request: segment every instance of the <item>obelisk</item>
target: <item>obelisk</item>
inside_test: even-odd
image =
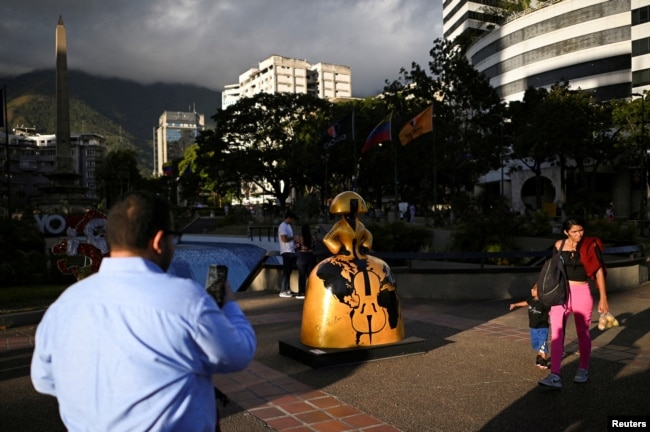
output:
[[[39,187],[41,195],[33,200],[38,208],[45,212],[71,213],[84,213],[86,209],[95,205],[95,200],[85,197],[86,188],[79,185],[80,176],[75,169],[72,151],[68,87],[67,53],[66,30],[60,15],[56,31],[56,132],[56,152],[55,165],[52,172],[45,174],[50,184]]]
[[[71,153],[69,97],[68,92],[67,52],[66,31],[61,15],[56,28],[56,102],[57,106],[56,113],[56,165],[55,172],[61,174],[69,174],[74,173],[73,164],[73,159]]]

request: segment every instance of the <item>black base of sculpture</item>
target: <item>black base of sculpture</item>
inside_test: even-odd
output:
[[[425,339],[414,337],[408,337],[398,342],[389,344],[365,347],[357,347],[341,349],[315,348],[309,347],[303,344],[297,339],[287,341],[279,340],[279,353],[314,368],[322,368],[346,365],[397,357],[426,353],[425,343]]]

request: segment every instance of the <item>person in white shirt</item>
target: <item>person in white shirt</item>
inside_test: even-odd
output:
[[[280,292],[280,297],[293,297],[290,287],[290,278],[294,263],[295,257],[295,246],[293,230],[291,225],[296,218],[295,214],[291,212],[287,212],[283,221],[279,226],[278,230],[278,234],[280,245],[280,251],[283,262],[283,271]]]

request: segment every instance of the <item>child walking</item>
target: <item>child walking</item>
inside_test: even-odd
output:
[[[550,359],[548,356],[548,345],[547,343],[549,331],[549,309],[543,305],[538,296],[537,287],[536,282],[531,289],[531,296],[524,301],[510,304],[510,310],[520,307],[528,306],[528,312],[531,343],[533,349],[537,354],[535,364],[542,369],[547,369]]]

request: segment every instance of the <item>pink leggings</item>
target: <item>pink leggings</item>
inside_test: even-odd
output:
[[[589,331],[592,316],[593,304],[593,300],[588,283],[571,283],[570,284],[570,293],[568,301],[565,305],[560,305],[551,307],[549,315],[551,328],[551,372],[560,375],[561,363],[564,351],[565,329],[567,323],[567,319],[570,313],[574,313],[574,318],[578,340],[580,359],[579,367],[583,369],[587,369],[589,365],[592,344]]]

